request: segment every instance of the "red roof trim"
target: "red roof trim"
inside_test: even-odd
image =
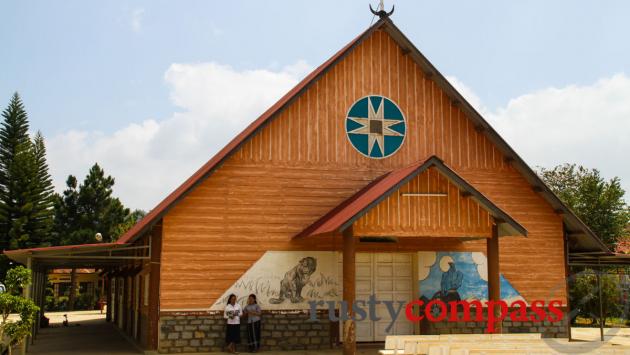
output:
[[[18,254],[22,254],[45,251],[68,250],[72,250],[88,248],[95,247],[106,247],[119,246],[124,245],[124,243],[116,242],[110,243],[101,243],[87,244],[73,245],[55,246],[34,248],[11,250],[6,250],[2,252],[5,254],[15,255]]]
[[[366,186],[298,234],[293,238],[300,238],[309,236],[342,231],[399,188],[400,186],[431,167],[435,167],[444,175],[461,189],[470,192],[473,198],[502,224],[504,223],[510,226],[512,232],[527,236],[527,230],[452,170],[437,156],[432,156],[404,168],[394,170],[379,177]]]
[[[293,238],[300,238],[308,236],[333,232],[342,229],[345,224],[354,217],[368,209],[370,205],[387,196],[391,190],[395,188],[402,182],[408,178],[415,176],[414,172],[418,172],[419,168],[432,158],[429,158],[418,162],[407,167],[391,171],[377,178],[371,182],[352,196],[337,206],[317,221],[298,234]]]
[[[181,185],[163,200],[133,227],[122,236],[118,241],[120,243],[126,243],[142,232],[158,219],[162,217],[170,207],[205,178],[209,174],[216,168],[235,150],[277,113],[283,109],[293,98],[297,96],[336,62],[342,58],[345,54],[362,40],[367,35],[384,24],[385,20],[380,20],[358,36],[325,62],[307,76],[298,84],[245,129]]]

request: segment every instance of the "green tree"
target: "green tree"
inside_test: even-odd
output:
[[[98,164],[94,164],[85,178],[82,184],[77,186],[77,180],[73,175],[69,176],[66,183],[67,187],[62,195],[57,195],[55,202],[54,235],[58,244],[64,245],[96,243],[95,234],[101,233],[104,242],[113,242],[126,230],[125,226],[129,224],[129,219],[133,217],[129,209],[124,207],[118,198],[113,197],[114,178],[105,174],[103,169]],[[75,270],[71,272],[71,290],[68,305],[69,310],[73,309],[77,289],[76,284]]]
[[[29,125],[27,115],[19,95],[15,93],[8,106],[2,113],[3,121],[0,127],[0,248],[9,249],[35,247],[46,245],[50,235],[53,211],[52,206],[53,188],[46,160],[46,151],[43,136],[38,132],[32,141],[28,134]],[[4,275],[9,265],[7,257],[1,257],[0,262],[0,274]]]
[[[54,200],[54,212],[53,233],[52,231],[54,245],[60,245],[67,244],[71,238],[72,240],[71,234],[76,233],[79,228],[80,230],[80,214],[78,204],[78,199],[79,193],[78,186],[78,182],[75,176],[69,175],[66,181],[66,188],[61,195],[56,194]]]
[[[116,228],[113,235],[117,235],[117,238],[121,236],[134,226],[138,222],[147,214],[144,210],[136,209],[131,212],[125,219],[123,223],[119,224]]]
[[[599,294],[597,286],[597,278],[595,272],[590,269],[586,269],[577,275],[571,284],[570,301],[573,309],[576,313],[576,315],[590,320],[592,325],[598,324],[599,314]],[[620,291],[618,283],[619,278],[615,275],[602,274],[601,277],[602,299],[602,309],[604,326],[607,318],[620,315],[622,311],[622,306],[619,302],[620,298]]]
[[[60,237],[59,243],[64,245],[94,243],[95,233],[102,233],[104,243],[114,241],[120,236],[121,226],[125,224],[130,215],[130,210],[124,207],[120,200],[112,195],[115,181],[113,177],[106,175],[103,169],[95,163],[89,171],[82,184],[77,187],[76,177],[70,176],[67,182],[67,188],[57,200],[57,217],[54,224],[62,228],[57,233]]]
[[[622,188],[618,176],[606,181],[596,169],[590,169],[572,164],[563,164],[549,170],[545,169],[540,169],[540,175],[547,184],[559,197],[565,203],[613,250],[619,240],[627,234],[626,227],[630,221],[630,210],[624,199],[625,192]]]
[[[31,282],[31,272],[26,268],[19,266],[8,271],[5,280],[6,291],[0,294],[0,313],[2,318],[0,325],[0,352],[8,351],[10,355],[13,347],[22,343],[31,334],[31,330],[39,310],[39,309],[32,300],[25,298],[21,295],[23,288],[27,287]],[[9,320],[9,314],[16,313],[20,316],[19,320]]]
[[[40,132],[37,132],[33,140],[33,156],[35,164],[33,194],[33,209],[31,219],[32,220],[30,232],[34,241],[40,245],[52,245],[50,233],[53,225],[53,217],[54,211],[53,207],[54,201],[54,194],[52,180],[50,175],[46,157],[46,151],[44,139]]]
[[[3,121],[0,127],[0,236],[2,249],[9,249],[11,245],[11,228],[23,226],[23,220],[15,222],[21,215],[25,206],[20,206],[19,202],[24,196],[23,190],[28,184],[24,176],[15,176],[21,171],[28,170],[32,166],[19,166],[26,160],[25,152],[30,150],[30,139],[28,135],[29,124],[27,115],[19,95],[15,93],[11,99],[9,105],[2,113]],[[13,231],[13,235],[19,234],[19,231]]]

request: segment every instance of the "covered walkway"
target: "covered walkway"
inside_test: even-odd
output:
[[[113,324],[105,321],[105,317],[97,312],[68,312],[69,327],[62,326],[64,312],[46,313],[51,320],[51,327],[41,329],[37,335],[34,343],[29,348],[27,354],[36,354],[57,355],[102,354],[132,355],[143,354],[115,328]]]

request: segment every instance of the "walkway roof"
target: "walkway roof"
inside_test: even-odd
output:
[[[138,246],[132,247],[127,244],[121,243],[102,243],[98,244],[91,244],[60,246],[3,251],[11,260],[27,265],[29,259],[41,267],[56,268],[101,268],[118,265],[122,262],[132,260],[150,259],[145,251],[142,256],[135,255],[140,250],[149,250],[151,246]]]

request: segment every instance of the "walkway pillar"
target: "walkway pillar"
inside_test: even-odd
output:
[[[154,227],[151,233],[150,240],[150,262],[149,285],[149,302],[148,317],[149,321],[148,328],[148,348],[151,350],[158,350],[159,334],[159,304],[160,300],[159,296],[160,278],[161,242],[162,244],[162,227],[160,223]]]
[[[343,355],[356,355],[356,339],[355,324],[352,318],[354,314],[352,307],[355,300],[355,259],[356,245],[352,225],[343,231],[343,299],[347,304],[348,314],[344,315],[340,313],[340,317],[348,318],[343,323]]]
[[[487,239],[487,259],[488,263],[487,267],[488,275],[488,295],[489,301],[499,302],[501,298],[500,295],[500,278],[499,255],[499,243],[498,226],[495,221],[492,228],[492,234],[491,238]],[[495,333],[502,333],[502,322],[496,322]],[[499,319],[501,310],[501,308],[497,306],[498,307],[494,307],[495,319]]]
[[[112,308],[113,304],[112,293],[112,289],[111,274],[107,272],[106,276],[104,276],[106,304],[106,321],[108,322],[112,322]]]
[[[602,289],[602,285],[601,278],[602,270],[600,266],[596,270],[596,276],[598,295],[599,312],[598,319],[599,317],[600,335],[600,339],[602,342],[605,340],[604,333],[604,317],[603,306]]]

